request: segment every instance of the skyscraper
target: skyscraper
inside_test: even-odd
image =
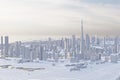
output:
[[[9,40],[8,36],[5,36],[5,52],[4,56],[7,57],[8,56],[9,44]]]
[[[90,38],[88,34],[86,34],[86,50],[89,50],[90,48]]]
[[[1,54],[3,57],[3,36],[1,36]]]
[[[81,22],[81,53],[83,60],[84,58],[84,39],[83,26],[83,19]]]
[[[106,42],[106,37],[104,37],[103,41],[104,39],[104,52],[107,53],[107,49]]]
[[[75,57],[76,57],[76,36],[74,35],[72,35],[72,56]]]
[[[118,37],[115,37],[114,42],[114,53],[118,53]]]
[[[38,53],[39,60],[43,60],[44,58],[44,48],[41,44],[39,47],[39,55]]]
[[[15,57],[20,57],[21,54],[20,53],[21,42],[19,41],[18,43],[18,40],[15,44]]]

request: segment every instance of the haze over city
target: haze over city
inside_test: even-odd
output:
[[[80,35],[80,22],[82,18],[84,22],[84,31],[89,34],[94,35],[94,34],[102,36],[105,35],[117,35],[119,34],[120,26],[120,1],[118,0],[9,0],[0,0],[0,35],[6,35],[10,36],[12,40],[10,41],[21,40],[39,39],[46,36],[70,36],[74,34],[76,35]]]
[[[120,30],[120,0],[0,0],[0,80],[120,80]]]

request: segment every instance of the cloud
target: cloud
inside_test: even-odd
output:
[[[0,22],[1,20],[0,27],[1,25],[0,30],[1,34],[20,35],[63,35],[71,35],[73,34],[80,35],[80,25],[81,27],[80,20],[83,19],[84,21],[84,28],[86,33],[89,33],[93,35],[96,34],[101,35],[105,35],[109,33],[111,35],[116,35],[119,33],[115,31],[117,31],[120,30],[119,25],[120,27],[120,10],[119,12],[120,6],[117,4],[119,4],[119,0],[111,0],[107,1],[103,0],[10,0],[12,1],[6,0],[0,0]]]
[[[120,4],[120,0],[82,0],[80,1],[91,3],[104,4]]]

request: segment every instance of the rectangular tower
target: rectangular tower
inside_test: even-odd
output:
[[[83,43],[85,43],[84,39],[84,35],[83,26],[83,20],[81,20],[81,58],[84,59],[85,57],[85,44]]]
[[[7,57],[8,57],[9,44],[9,37],[7,36],[5,36],[5,52],[4,56]]]
[[[3,36],[1,36],[1,54],[3,57]]]

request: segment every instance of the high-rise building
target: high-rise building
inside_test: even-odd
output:
[[[85,50],[84,43],[84,38],[83,25],[83,19],[81,22],[81,53],[83,60],[84,58],[84,48]]]
[[[76,36],[74,35],[72,35],[72,56],[75,57],[76,57]]]
[[[5,36],[5,52],[4,56],[6,57],[10,55],[8,55],[9,45],[9,37],[7,36]]]
[[[104,43],[104,52],[107,53],[107,49],[106,42],[106,38],[105,36],[103,40],[105,41],[103,41]]]
[[[114,53],[117,53],[118,51],[118,37],[115,37],[114,44]]]
[[[1,36],[1,54],[3,57],[3,36]]]
[[[96,40],[96,45],[98,45],[99,47],[100,43],[100,38],[97,37]]]
[[[20,53],[21,42],[19,41],[18,43],[18,40],[15,44],[15,57],[20,57],[21,54]]]
[[[91,39],[91,43],[93,47],[94,46],[96,45],[96,37],[94,35]]]
[[[44,47],[41,45],[39,48],[39,55],[38,53],[39,60],[43,60],[44,58]]]
[[[88,34],[86,34],[86,49],[89,50],[90,48],[90,38]]]

